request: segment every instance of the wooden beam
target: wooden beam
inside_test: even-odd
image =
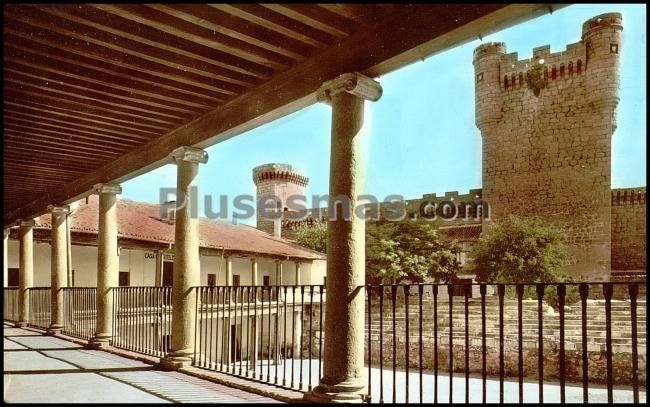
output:
[[[91,116],[90,117],[80,112],[72,112],[65,109],[61,109],[57,107],[44,105],[25,100],[21,101],[9,97],[5,97],[4,102],[6,111],[14,109],[23,113],[27,113],[36,114],[40,117],[45,117],[69,120],[74,120],[80,124],[90,125],[90,128],[110,129],[122,131],[128,130],[132,133],[147,135],[150,137],[157,137],[162,133],[161,131],[155,132],[150,130],[135,128],[135,126],[126,126],[109,122],[105,120],[98,120]]]
[[[330,80],[343,73],[354,71],[379,76],[426,56],[471,40],[485,34],[549,12],[549,6],[544,4],[516,5],[486,4],[488,5],[462,5],[404,5],[378,23],[375,30],[360,30],[350,37],[341,40],[326,50],[279,74],[267,82],[188,123],[99,168],[94,172],[43,197],[20,207],[8,208],[4,214],[5,225],[13,224],[20,218],[40,214],[51,202],[69,202],[86,195],[97,182],[123,182],[167,163],[169,152],[180,146],[206,147],[296,111],[317,102],[315,93],[324,81]],[[435,41],[442,36],[445,41]],[[451,15],[456,18],[444,18]]]
[[[163,60],[152,60],[141,55],[126,52],[116,45],[110,47],[89,42],[75,38],[68,37],[69,32],[63,29],[64,34],[42,30],[36,35],[31,35],[27,33],[38,30],[29,25],[5,16],[5,33],[35,41],[55,48],[62,47],[64,51],[72,52],[82,56],[91,56],[99,61],[134,70],[144,75],[151,74],[181,83],[186,82],[194,86],[221,93],[232,95],[242,91],[242,87],[210,76],[204,76],[194,71],[186,70]]]
[[[120,16],[155,28],[173,35],[187,39],[197,43],[205,45],[213,49],[221,51],[276,69],[284,69],[293,63],[292,59],[281,54],[248,43],[237,38],[230,37],[204,27],[173,16],[159,10],[155,9],[155,5],[140,5],[123,3],[118,5],[97,4],[93,6]]]
[[[95,147],[90,147],[76,144],[75,142],[67,141],[57,141],[33,137],[27,137],[22,133],[11,131],[4,131],[4,137],[5,141],[20,145],[33,145],[37,148],[42,146],[58,150],[67,151],[71,152],[75,156],[79,155],[80,160],[84,156],[95,156],[105,158],[114,158],[120,155],[120,152],[116,151],[107,150],[103,148],[100,150]]]
[[[267,78],[273,74],[273,70],[263,65],[255,63],[231,54],[210,48],[202,44],[190,41],[185,38],[169,34],[164,31],[119,16],[88,5],[83,6],[75,5],[57,5],[40,7],[46,12],[83,24],[127,38],[191,58],[197,59],[210,64],[243,74],[259,78]],[[252,78],[243,85],[255,83],[255,79]]]
[[[286,35],[293,36],[318,48],[322,48],[331,44],[338,38],[315,28],[301,21],[292,19],[258,4],[247,3],[241,4],[211,4],[211,6],[246,19],[252,22],[280,32]]]
[[[27,82],[35,86],[49,90],[56,90],[62,93],[72,94],[92,100],[102,101],[119,105],[126,106],[130,109],[150,115],[154,115],[182,121],[195,112],[184,107],[179,107],[153,101],[149,98],[128,96],[126,92],[95,85],[88,86],[79,81],[75,81],[51,72],[44,72],[24,67],[16,68],[5,65],[3,70],[5,81]]]
[[[182,121],[177,116],[149,109],[110,100],[106,100],[100,95],[94,94],[91,92],[83,92],[75,89],[67,88],[63,85],[53,85],[42,80],[34,80],[27,75],[22,75],[8,72],[4,72],[5,83],[11,83],[13,88],[25,89],[39,94],[43,94],[57,97],[67,101],[92,104],[96,107],[99,106],[117,111],[121,113],[152,122],[156,122],[171,125],[173,124],[180,125]]]
[[[105,139],[114,139],[122,142],[122,145],[131,146],[140,144],[151,139],[151,137],[142,137],[138,135],[130,134],[115,135],[110,133],[93,131],[85,129],[75,128],[75,126],[67,126],[45,121],[41,119],[36,121],[7,114],[3,116],[7,125],[9,123],[38,131],[47,130],[53,134],[57,133],[65,138],[69,138],[73,135],[87,136],[96,140],[101,141]]]
[[[69,129],[59,129],[53,126],[48,128],[47,124],[41,123],[35,123],[32,121],[25,121],[5,116],[4,128],[8,130],[13,130],[25,134],[53,138],[59,140],[76,139],[89,141],[91,145],[97,146],[99,140],[110,149],[116,146],[121,152],[130,147],[138,146],[139,142],[132,140],[126,140],[122,137],[112,141],[108,136],[97,136],[81,131],[76,131]]]
[[[251,23],[243,19],[212,8],[206,4],[186,4],[178,3],[160,6],[156,4],[155,8],[166,13],[231,37],[240,39],[256,46],[279,53],[296,60],[301,60],[313,54],[316,48],[290,37]]]
[[[339,37],[345,37],[351,35],[357,30],[358,26],[354,21],[332,12],[317,5],[297,4],[265,4],[264,6],[277,12],[300,21],[305,21],[309,24],[317,28]]]
[[[156,130],[159,134],[170,128],[170,124],[163,124],[143,118],[141,119],[127,113],[117,112],[105,107],[99,106],[92,106],[88,104],[72,100],[68,100],[56,94],[51,94],[41,93],[36,90],[32,91],[25,89],[10,89],[5,86],[5,98],[11,98],[22,103],[38,103],[49,107],[53,106],[67,111],[84,113],[85,115],[100,118],[105,121],[128,124],[130,127],[137,128],[142,127]]]
[[[32,6],[14,6],[4,9],[5,17],[15,21],[19,21],[36,28],[31,30],[41,32],[45,30],[87,43],[91,43],[101,47],[126,54],[131,57],[138,57],[144,60],[173,68],[180,72],[190,72],[208,78],[216,79],[222,82],[224,86],[233,89],[244,87],[255,82],[255,77],[214,65],[208,64],[200,60],[171,52],[167,50],[122,37],[117,37],[112,33],[93,28],[73,21],[59,18],[37,9]]]
[[[156,93],[159,89],[149,87],[148,89],[137,82],[133,83],[104,76],[101,80],[91,76],[92,72],[85,70],[78,66],[61,64],[62,66],[56,67],[49,61],[34,62],[35,58],[31,58],[31,61],[8,55],[12,51],[5,48],[5,67],[20,70],[24,70],[40,77],[44,77],[81,86],[85,88],[104,91],[110,95],[121,96],[129,100],[140,102],[148,102],[153,106],[169,107],[180,109],[179,111],[191,113],[197,109],[205,109],[218,104],[204,100],[192,100],[186,95],[180,97],[166,96],[166,92]]]
[[[118,78],[120,82],[133,81],[141,83],[148,88],[154,87],[170,91],[182,98],[188,98],[197,97],[203,99],[221,101],[224,99],[216,97],[220,92],[195,86],[186,81],[179,81],[170,79],[162,75],[137,70],[122,64],[115,64],[103,61],[103,60],[72,52],[66,49],[57,49],[50,45],[30,40],[24,34],[14,35],[9,29],[5,29],[4,38],[5,49],[15,49],[31,55],[38,55],[56,66],[60,63],[71,64],[95,73],[100,72]]]
[[[68,126],[72,129],[76,129],[82,131],[87,131],[89,130],[98,132],[100,134],[114,134],[118,138],[130,138],[135,134],[140,134],[137,132],[126,132],[121,130],[117,130],[103,126],[84,124],[82,121],[75,118],[73,123],[70,122],[70,119],[66,119],[45,113],[37,113],[25,111],[18,107],[6,106],[3,110],[5,114],[5,118],[9,117],[22,120],[54,125],[61,125],[64,127]],[[154,138],[156,135],[149,135],[142,139],[147,140]]]

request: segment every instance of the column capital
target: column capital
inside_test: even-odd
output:
[[[378,101],[382,94],[382,88],[379,82],[357,72],[343,74],[332,80],[323,83],[317,92],[317,99],[322,102],[331,103],[332,96],[342,92],[347,92],[361,98],[372,101]]]
[[[22,227],[34,227],[35,225],[35,219],[22,219],[19,224],[21,228]]]
[[[193,147],[183,146],[175,149],[171,152],[169,156],[174,162],[183,161],[201,163],[206,163],[208,160],[208,154],[205,150]]]
[[[48,205],[48,211],[52,212],[55,215],[64,215],[70,213],[70,206],[68,205]]]
[[[94,192],[97,194],[121,194],[122,192],[121,186],[119,184],[111,183],[99,183],[94,185]]]

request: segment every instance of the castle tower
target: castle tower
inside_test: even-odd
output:
[[[492,219],[496,221],[510,214],[522,216],[538,216],[561,228],[566,234],[576,262],[570,268],[573,278],[581,280],[608,280],[610,271],[611,237],[611,138],[615,129],[615,109],[618,102],[618,63],[621,44],[622,19],[618,12],[597,16],[584,23],[582,41],[568,45],[564,52],[550,53],[549,45],[535,48],[531,59],[519,60],[516,53],[507,54],[504,43],[490,43],[479,46],[474,50],[476,120],[483,142],[483,197],[490,205]]]
[[[265,208],[268,212],[273,205],[277,211],[283,212],[289,209],[286,201],[293,195],[304,196],[304,191],[309,179],[303,175],[291,166],[287,164],[270,163],[258,166],[253,169],[253,177],[257,190],[257,228],[271,234],[277,237],[281,237],[281,219],[276,220],[264,219],[263,212]],[[275,201],[275,204],[271,204],[270,201]],[[299,205],[305,203],[298,201]]]

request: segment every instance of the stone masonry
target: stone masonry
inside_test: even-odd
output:
[[[615,109],[618,102],[618,65],[621,42],[622,20],[620,13],[610,13],[594,17],[583,24],[582,41],[567,46],[564,52],[550,53],[550,46],[535,47],[532,59],[518,60],[516,53],[507,54],[504,43],[490,43],[479,46],[474,53],[476,100],[476,124],[483,136],[483,198],[492,204],[492,218],[497,221],[509,214],[541,217],[561,228],[567,235],[575,260],[569,273],[583,280],[605,280],[609,278],[611,247],[611,138],[616,127]]]
[[[611,212],[612,222],[612,251],[611,262],[612,270],[625,270],[646,271],[646,188],[629,188],[612,190]]]

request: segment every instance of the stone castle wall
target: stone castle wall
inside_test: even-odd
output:
[[[569,45],[564,52],[551,54],[548,46],[535,48],[531,59],[518,61],[516,54],[507,54],[504,43],[489,43],[478,47],[474,54],[476,101],[476,123],[483,136],[483,198],[491,204],[491,216],[495,221],[510,214],[541,217],[561,228],[566,233],[576,262],[569,271],[576,277],[586,280],[604,280],[609,278],[611,245],[611,138],[616,126],[615,110],[618,100],[618,52],[621,42],[621,16],[617,12],[596,17],[584,23],[582,41]]]
[[[612,189],[612,204],[611,208],[612,230],[612,245],[611,264],[613,270],[646,270],[646,189],[642,188]]]

